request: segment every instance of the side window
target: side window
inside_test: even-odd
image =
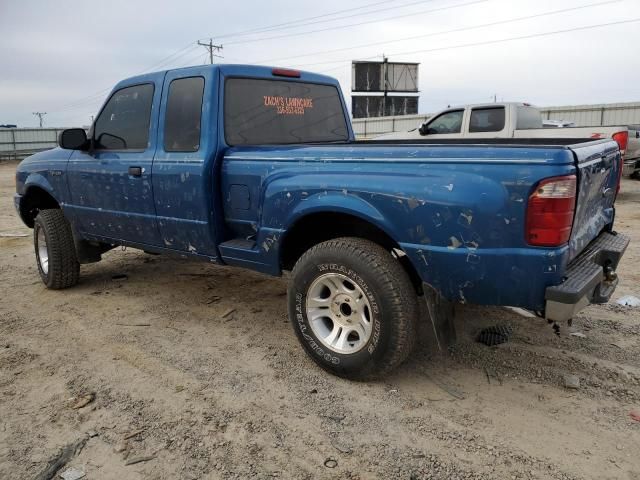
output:
[[[495,132],[503,130],[505,125],[505,107],[491,107],[489,108],[474,108],[471,112],[469,127],[469,132]]]
[[[437,117],[428,124],[428,134],[445,134],[460,133],[461,129],[464,110],[457,110],[455,111],[450,111],[442,114]]]
[[[153,98],[154,87],[151,83],[124,88],[114,93],[102,111],[95,124],[94,138],[97,149],[112,150],[142,150],[147,148],[149,135],[150,115]]]
[[[164,150],[168,152],[194,152],[199,150],[201,131],[201,116],[204,85],[204,77],[190,77],[173,80],[170,84],[164,126]]]

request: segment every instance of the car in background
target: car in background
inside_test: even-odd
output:
[[[640,125],[628,125],[628,142],[625,157],[623,174],[628,175],[636,179],[640,179]]]
[[[522,102],[494,103],[466,105],[448,108],[432,116],[417,129],[403,132],[393,132],[376,137],[373,141],[437,139],[464,140],[496,138],[519,138],[531,140],[538,139],[542,143],[547,139],[559,138],[568,139],[614,139],[618,144],[622,158],[626,165],[625,157],[629,135],[627,126],[603,126],[581,127],[544,128],[540,110],[531,104]]]

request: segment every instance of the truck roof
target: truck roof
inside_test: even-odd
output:
[[[464,104],[456,105],[452,105],[445,110],[464,108],[482,108],[482,107],[486,108],[508,106],[512,105],[517,106],[536,107],[530,103],[522,102],[486,102],[488,103]]]
[[[126,78],[122,80],[115,85],[114,90],[120,88],[124,85],[130,85],[137,82],[144,82],[173,71],[195,72],[201,72],[207,69],[220,72],[226,76],[249,76],[263,78],[270,78],[284,80],[294,80],[315,83],[331,84],[338,86],[338,81],[333,77],[316,73],[305,71],[290,69],[282,67],[238,64],[215,64],[211,65],[203,65],[191,66],[146,73]],[[295,72],[299,73],[299,77],[297,76],[293,78],[289,76],[274,74],[275,70]]]

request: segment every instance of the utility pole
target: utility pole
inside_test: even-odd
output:
[[[388,58],[383,54],[383,79],[384,83],[383,98],[383,111],[382,116],[386,116],[387,101],[388,93]]]
[[[214,55],[214,50],[217,51],[221,52],[224,46],[220,45],[214,45],[212,40],[211,37],[209,43],[205,43],[198,41],[197,44],[205,47],[208,51],[209,52],[210,64],[213,64],[213,56],[217,57],[222,58],[221,55]]]
[[[39,125],[41,129],[43,126],[43,116],[47,114],[47,112],[33,112],[33,115],[39,117]]]

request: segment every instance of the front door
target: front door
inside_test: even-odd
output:
[[[463,136],[462,127],[464,119],[465,109],[458,109],[444,112],[429,121],[426,126],[429,132],[422,138],[433,139],[449,139],[462,138]]]
[[[67,170],[71,204],[66,206],[71,210],[83,234],[151,245],[160,245],[160,237],[156,219],[151,178],[152,166],[156,142],[157,108],[161,94],[162,76],[149,75],[149,80],[129,86],[117,87],[101,111],[94,124],[90,152],[74,151],[70,159]]]

